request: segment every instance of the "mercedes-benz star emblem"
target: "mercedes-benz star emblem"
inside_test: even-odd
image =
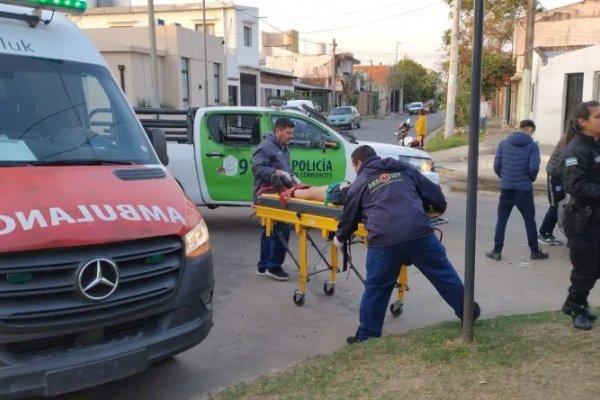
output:
[[[111,260],[104,258],[99,258],[90,261],[83,265],[79,270],[77,276],[77,288],[80,294],[88,299],[97,301],[106,299],[115,291],[119,283],[119,271],[117,265]]]

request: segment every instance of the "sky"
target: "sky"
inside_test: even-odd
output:
[[[285,30],[294,29],[299,31],[301,52],[315,42],[324,42],[331,44],[334,37],[338,46],[336,51],[350,52],[365,65],[391,64],[396,60],[396,49],[400,60],[406,55],[428,68],[437,69],[442,54],[441,39],[443,32],[451,27],[451,9],[441,0],[263,0],[234,0],[236,6],[240,7],[244,5],[258,7],[261,19],[260,30],[265,31]],[[542,4],[546,9],[550,9],[579,2],[578,0],[541,0]]]

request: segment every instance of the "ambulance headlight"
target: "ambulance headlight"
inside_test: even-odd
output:
[[[185,235],[184,239],[186,256],[189,257],[197,257],[208,252],[210,248],[209,241],[209,236],[208,229],[203,219],[196,226]]]

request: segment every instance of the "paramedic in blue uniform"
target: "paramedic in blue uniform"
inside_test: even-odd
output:
[[[414,264],[434,286],[458,317],[462,319],[463,309],[464,285],[446,255],[445,249],[429,224],[429,217],[424,209],[442,212],[446,211],[446,201],[440,187],[426,178],[410,164],[391,158],[380,159],[371,147],[364,145],[356,148],[351,156],[353,166],[357,172],[357,177],[350,187],[334,240],[337,247],[349,239],[360,221],[364,222],[367,233],[366,283],[360,306],[360,324],[356,335],[347,338],[348,343],[360,342],[372,337],[380,337],[389,300],[402,264],[409,265]],[[479,306],[475,303],[475,320],[480,316]]]
[[[253,155],[252,170],[254,177],[254,198],[255,202],[259,189],[267,187],[288,187],[301,183],[292,173],[288,146],[293,138],[294,124],[289,118],[280,118],[275,121],[274,132],[267,134],[263,141],[257,146]],[[275,223],[270,237],[266,236],[265,227],[262,228],[260,251],[260,257],[257,267],[257,275],[262,276],[268,276],[277,280],[285,280],[289,279],[289,274],[283,270],[282,265],[285,259],[286,253],[285,247],[280,240],[280,234],[288,243],[291,229],[288,224],[280,223]]]

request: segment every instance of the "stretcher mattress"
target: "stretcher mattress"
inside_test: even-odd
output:
[[[332,205],[325,205],[321,202],[291,198],[289,200],[287,206],[282,205],[277,194],[263,194],[257,198],[257,205],[301,213],[313,214],[326,217],[337,219],[342,215],[344,207]]]

